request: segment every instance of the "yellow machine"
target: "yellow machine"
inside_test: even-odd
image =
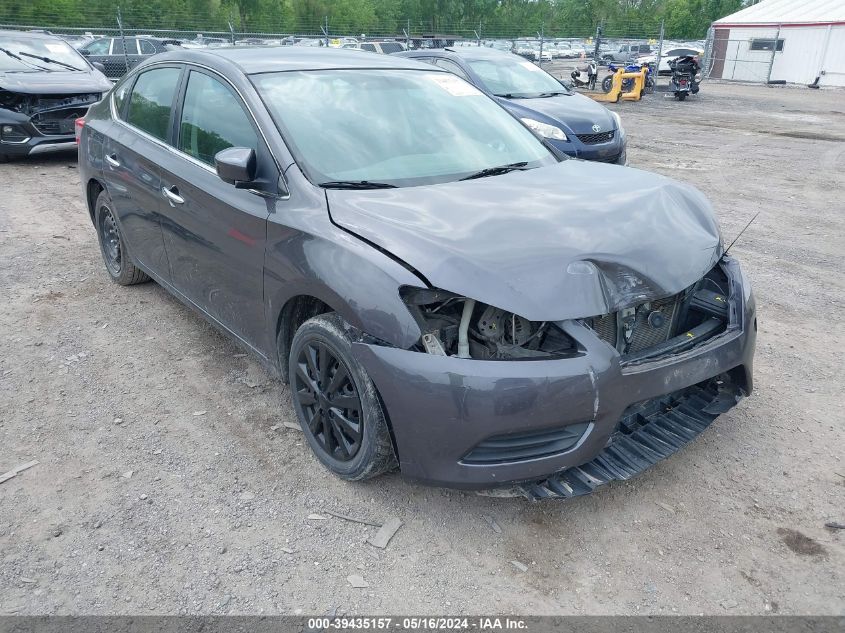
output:
[[[618,69],[613,76],[611,88],[608,93],[595,94],[591,93],[583,93],[597,101],[617,103],[620,99],[635,101],[640,100],[644,92],[646,76],[646,69],[644,66],[639,72],[625,72],[623,68]],[[628,92],[622,92],[622,84],[624,79],[634,79],[633,88]]]

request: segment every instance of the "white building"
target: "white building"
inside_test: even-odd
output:
[[[758,82],[771,80],[802,84],[813,84],[818,76],[818,86],[845,86],[845,0],[764,0],[713,23],[713,39],[709,77]]]

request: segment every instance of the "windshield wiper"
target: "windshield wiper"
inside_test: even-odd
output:
[[[330,181],[318,183],[318,186],[329,189],[381,189],[396,188],[396,185],[385,183],[362,180],[360,181]]]
[[[570,92],[566,91],[550,91],[552,92],[547,92],[539,93],[538,96],[541,97],[549,97],[561,95],[567,95],[571,94]]]
[[[0,51],[24,64],[28,65],[31,68],[36,68],[42,70],[47,71],[47,69],[27,61],[23,59],[19,56],[11,51],[4,48],[0,47]]]
[[[77,71],[82,71],[82,69],[76,67],[65,63],[58,60],[53,59],[49,57],[35,55],[21,51],[19,51],[18,55],[24,56],[38,60],[47,63],[51,63],[62,66],[70,70]]]
[[[459,180],[468,180],[503,174],[513,171],[529,169],[526,160],[505,165],[483,169]]]

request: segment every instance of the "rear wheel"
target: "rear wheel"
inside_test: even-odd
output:
[[[291,394],[297,418],[311,448],[320,462],[336,475],[347,480],[361,480],[374,477],[396,467],[396,461],[388,428],[382,405],[372,380],[351,353],[352,342],[343,319],[334,312],[310,318],[297,331],[290,346],[289,369]]]
[[[612,87],[612,83],[613,77],[612,75],[608,75],[603,79],[602,84],[602,88],[605,93],[609,93]]]
[[[107,192],[102,190],[97,199],[95,205],[95,223],[105,267],[112,280],[119,285],[132,285],[149,281],[149,276],[134,265],[126,252],[125,244],[118,225],[112,203]]]
[[[680,101],[684,101],[686,99],[687,93],[683,92],[678,92],[675,94],[676,98]]]

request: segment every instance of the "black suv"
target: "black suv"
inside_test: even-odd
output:
[[[112,87],[107,78],[67,43],[61,39],[47,34],[0,31],[0,162],[9,157],[76,149],[74,137],[74,121],[85,114],[91,104],[95,103]]]
[[[117,79],[121,77],[130,69],[145,59],[155,54],[171,50],[171,46],[178,46],[181,42],[171,39],[162,39],[143,37],[114,37],[97,39],[80,48],[79,52],[91,61],[103,64],[106,76],[111,79]]]

